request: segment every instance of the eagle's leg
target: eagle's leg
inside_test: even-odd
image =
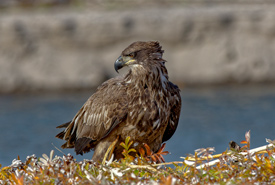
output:
[[[115,141],[114,141],[110,147],[111,147],[111,152],[109,154],[109,159],[107,160],[110,160],[115,148],[115,146],[118,141],[119,136],[118,135]]]
[[[112,144],[115,141],[119,139],[116,137],[106,137],[106,138],[102,140],[96,145],[94,153],[92,159],[95,162],[101,162],[99,163],[103,162],[104,157],[108,149]],[[115,148],[115,147],[116,146],[112,147]],[[112,154],[111,152],[110,154]],[[112,151],[113,153],[113,150]]]
[[[106,159],[109,161],[110,160],[115,148],[115,146],[118,141],[118,138],[120,137],[117,136],[116,140],[113,142],[112,143],[107,150],[104,156],[104,158],[102,162],[103,166],[105,163]],[[106,158],[108,157],[108,159]]]

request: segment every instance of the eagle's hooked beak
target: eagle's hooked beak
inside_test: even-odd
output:
[[[116,61],[115,60],[114,67],[117,73],[119,72],[117,71],[125,66],[127,66],[132,65],[136,63],[136,61],[133,57],[129,56],[120,56]]]
[[[122,57],[121,56],[115,61],[114,66],[114,67],[117,73],[118,73],[118,70],[124,67],[125,62],[124,62]]]

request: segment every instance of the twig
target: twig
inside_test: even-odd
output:
[[[218,159],[211,161],[207,163],[197,166],[196,169],[202,169],[207,166],[213,166],[220,162],[220,160]]]
[[[133,165],[129,164],[126,166],[129,166],[131,168],[138,168],[147,169],[155,172],[158,171],[158,170],[148,165]]]
[[[248,154],[246,153],[253,153],[251,154],[263,151],[267,149],[267,148],[274,147],[274,144],[269,144],[267,145],[266,145],[256,148],[250,150],[246,152],[242,152],[239,154],[246,155]]]
[[[165,165],[175,164],[184,163],[181,161],[176,161],[172,162],[162,163],[157,164],[147,165],[133,165],[129,164],[126,166],[129,166],[131,168],[138,168],[147,169],[155,172],[159,170],[156,169],[152,167],[155,167]]]
[[[51,143],[55,148],[56,149],[64,155],[67,155],[63,152],[52,143]]]
[[[246,152],[240,152],[241,155],[245,155],[249,154],[258,153],[266,150],[267,148],[274,147],[274,145],[273,144],[269,144],[267,145],[266,145],[259,147],[249,150]],[[197,166],[196,169],[202,169],[207,166],[212,166],[217,164],[217,162],[218,164],[220,160],[218,159],[211,161],[207,163]],[[216,154],[221,156],[223,154]],[[230,150],[227,154],[231,153]],[[186,164],[190,166],[192,166],[188,164],[188,162]],[[189,160],[184,160],[186,161],[191,161]]]
[[[210,159],[214,159],[218,158],[224,154],[215,154],[217,155],[212,155],[209,157],[199,157],[201,158],[188,157],[188,159],[185,158],[187,157],[181,157],[179,158],[185,159],[189,161],[200,161],[209,160],[210,157]],[[226,154],[231,153],[230,151]]]
[[[155,166],[153,167],[165,165],[176,164],[183,163],[183,161],[176,161],[172,162],[162,163],[154,164],[150,165],[153,166]]]

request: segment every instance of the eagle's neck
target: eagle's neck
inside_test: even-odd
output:
[[[167,70],[164,65],[164,64],[157,62],[156,61],[155,65],[148,66],[138,65],[134,65],[132,66],[130,71],[125,77],[125,83],[131,84],[134,88],[139,89],[144,89],[148,88],[152,91],[158,91],[162,90],[166,91],[167,86],[169,81],[168,82],[168,77]]]

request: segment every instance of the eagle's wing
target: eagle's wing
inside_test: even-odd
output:
[[[78,112],[68,126],[63,132],[63,134],[59,135],[63,139],[68,141],[62,146],[65,148],[75,147],[76,153],[81,154],[83,150],[91,141],[95,142],[105,137],[120,123],[126,118],[127,112],[127,98],[125,86],[121,85],[121,80],[118,78],[114,78],[107,81],[101,85],[93,95],[92,95]]]
[[[172,137],[175,132],[178,125],[179,118],[181,109],[181,99],[180,92],[179,88],[175,85],[173,83],[169,82],[169,84],[171,95],[171,100],[169,101],[171,106],[172,106],[171,111],[170,117],[168,123],[168,124],[164,133],[162,140],[162,142],[164,142],[168,140]]]

